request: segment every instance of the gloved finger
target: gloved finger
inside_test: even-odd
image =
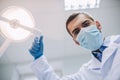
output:
[[[37,48],[39,48],[40,47],[39,42],[39,41],[38,37],[35,37],[34,40],[33,44],[31,45]]]
[[[31,50],[29,50],[29,51],[33,57],[36,57],[38,54],[35,53]]]
[[[40,35],[39,44],[43,43],[43,36],[41,36]]]
[[[29,49],[29,51],[31,54],[35,54],[35,51],[31,49]]]
[[[43,51],[43,47],[44,49],[43,44],[43,42],[41,42],[40,45],[40,51],[44,52]]]
[[[32,47],[39,48],[40,48],[40,45],[37,43],[33,42]]]
[[[37,46],[33,46],[31,49],[35,51],[39,51],[40,49],[41,48]]]
[[[43,53],[37,52],[33,50],[30,49],[29,51],[34,58],[41,56]]]
[[[37,53],[37,51],[30,49],[29,48],[29,52],[33,55]]]
[[[38,37],[35,37],[34,39],[34,43],[37,44],[39,43],[39,41]]]
[[[40,47],[39,51],[40,50],[42,53],[44,49],[43,50],[44,47],[42,47],[44,46]]]

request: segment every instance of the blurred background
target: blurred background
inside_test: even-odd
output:
[[[100,21],[100,22],[102,26],[102,31],[104,35],[104,36],[115,35],[120,34],[120,0],[92,0],[93,2],[95,1],[99,1],[99,3],[95,3],[98,5],[95,8],[88,5],[87,8],[79,6],[82,8],[77,8],[73,6],[75,5],[70,6],[66,3],[64,2],[67,2],[67,0],[0,0],[0,11],[7,7],[12,6],[18,6],[23,7],[30,11],[34,17],[35,21],[36,28],[40,29],[43,32],[44,36],[44,53],[50,65],[52,65],[55,71],[59,76],[63,76],[74,73],[78,71],[82,64],[86,63],[91,57],[91,52],[78,46],[74,43],[72,39],[69,35],[66,30],[65,24],[67,19],[72,13],[77,12],[86,12],[92,15],[95,19],[96,20]],[[33,42],[34,36],[31,36],[25,40],[18,43],[14,42],[11,43],[0,58],[0,80],[37,80],[36,76],[33,73],[30,67],[31,63],[34,61],[33,57],[29,54],[28,50]],[[0,46],[2,46],[2,45],[6,39],[6,38],[1,35],[3,34],[0,34]],[[70,4],[70,0],[68,0],[68,1]]]

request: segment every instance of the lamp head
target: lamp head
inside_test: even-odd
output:
[[[2,34],[7,38],[12,39],[10,40],[20,41],[25,39],[30,36],[31,32],[22,28],[17,26],[15,23],[19,23],[23,25],[27,26],[31,28],[35,27],[35,22],[33,17],[29,11],[23,8],[14,6],[10,6],[12,7],[9,7],[5,9],[2,11],[0,16],[4,17],[12,21],[10,23],[2,21],[1,19],[0,24],[0,26]]]

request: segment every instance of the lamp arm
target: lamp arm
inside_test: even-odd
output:
[[[6,39],[2,45],[1,47],[0,45],[0,58],[4,53],[6,49],[7,49],[11,42],[11,40],[10,39]]]

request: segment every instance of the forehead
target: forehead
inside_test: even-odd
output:
[[[84,15],[82,14],[80,14],[68,24],[68,29],[70,32],[71,34],[72,32],[72,30],[76,27],[77,27],[78,24],[80,24],[86,20],[88,19],[90,18],[88,18]]]

